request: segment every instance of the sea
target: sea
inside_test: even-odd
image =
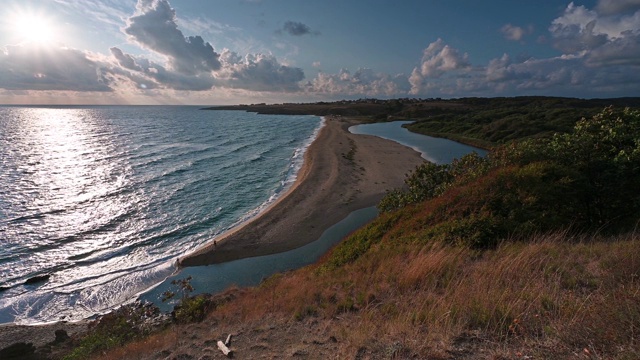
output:
[[[175,273],[177,257],[190,252],[231,228],[257,215],[292,185],[302,164],[304,153],[323,125],[323,119],[315,116],[260,115],[241,111],[206,111],[194,106],[75,106],[71,107],[31,106],[0,106],[0,323],[38,324],[59,321],[75,321],[107,312],[121,304],[129,302]]]

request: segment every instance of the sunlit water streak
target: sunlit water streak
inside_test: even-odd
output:
[[[200,111],[195,107],[1,107],[0,113],[0,323],[13,321],[29,323],[79,319],[106,311],[133,298],[174,271],[173,261],[178,256],[192,250],[238,223],[254,215],[292,183],[302,160],[302,154],[321,124],[320,118],[305,116],[264,116],[241,112]],[[28,285],[24,282],[38,276],[50,276],[44,281]]]

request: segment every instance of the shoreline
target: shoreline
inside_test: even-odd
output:
[[[425,161],[415,150],[390,140],[368,135],[349,134],[348,127],[362,123],[354,118],[335,116],[325,116],[325,123],[318,135],[305,152],[303,164],[298,173],[295,183],[277,200],[253,218],[211,241],[193,252],[178,259],[178,266],[183,267],[208,265],[251,257],[274,254],[297,248],[317,240],[326,229],[343,219],[350,213],[356,210],[376,205],[388,190],[403,186],[406,174]]]
[[[303,163],[292,186],[275,201],[254,217],[232,229],[208,244],[178,260],[180,267],[207,265],[263,255],[269,255],[295,249],[319,239],[324,231],[345,218],[353,211],[376,205],[388,190],[404,185],[405,174],[426,161],[415,150],[392,141],[369,135],[349,134],[348,127],[363,123],[357,119],[334,116],[325,116],[325,123],[318,135],[306,150]],[[13,323],[0,324],[0,349],[18,342],[32,343],[37,349],[55,341],[55,330],[63,330],[71,336],[86,332],[91,321],[86,320],[78,322],[62,322],[34,325],[20,325]]]

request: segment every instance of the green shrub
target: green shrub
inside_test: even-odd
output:
[[[480,247],[490,246],[498,241],[497,237],[520,236],[538,232],[572,228],[578,231],[603,230],[613,232],[624,231],[635,225],[640,217],[640,119],[640,111],[627,109],[617,111],[610,107],[590,118],[578,121],[571,133],[558,134],[548,139],[530,140],[509,144],[493,150],[485,159],[473,153],[448,165],[425,164],[417,168],[406,180],[407,189],[391,191],[381,202],[379,208],[384,212],[392,211],[444,195],[437,208],[441,215],[434,213],[425,225],[434,228],[424,233],[433,238]],[[452,190],[458,195],[446,197],[448,190]]]
[[[178,323],[190,323],[202,321],[205,317],[211,306],[211,302],[208,295],[198,295],[196,296],[183,298],[179,304],[175,308],[173,313],[174,315],[174,320]]]

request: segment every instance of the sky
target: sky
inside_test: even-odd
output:
[[[202,105],[328,101],[344,99],[377,98],[429,98],[492,97],[532,95],[596,98],[640,96],[640,0],[484,0],[61,0],[3,0],[0,9],[0,104],[181,104]]]

